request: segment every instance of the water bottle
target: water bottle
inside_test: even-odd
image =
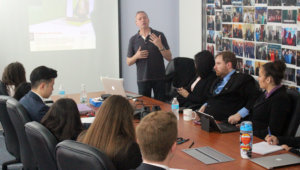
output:
[[[65,91],[62,85],[60,84],[59,88],[59,92],[58,93],[60,98],[64,98],[65,96]]]
[[[87,97],[86,88],[85,84],[82,84],[81,87],[80,99],[80,103],[84,104],[87,103]]]
[[[247,159],[251,158],[252,154],[252,150],[253,134],[252,122],[250,121],[244,121],[241,123],[240,130],[240,152],[241,156],[243,159]]]
[[[173,114],[174,113],[177,118],[178,121],[179,119],[179,103],[176,97],[174,97],[172,101],[172,105],[171,106]]]

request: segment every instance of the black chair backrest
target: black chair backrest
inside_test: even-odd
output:
[[[61,142],[56,146],[56,155],[57,165],[59,170],[79,170],[83,169],[94,170],[115,170],[115,168],[111,161],[106,155],[96,148],[90,146],[85,144],[70,140],[66,140]]]
[[[12,123],[8,114],[6,104],[7,100],[11,98],[12,97],[1,95],[0,96],[0,121],[4,131],[5,142],[7,150],[10,154],[12,154],[18,161],[20,158],[20,154],[19,143],[15,129]]]
[[[45,127],[41,124],[35,121],[33,121],[25,124],[25,130],[27,138],[32,149],[32,150],[37,162],[38,168],[42,170],[55,170],[57,169],[55,157],[55,148],[58,142],[54,135]]]
[[[292,110],[288,117],[289,117],[289,119],[287,123],[287,127],[286,129],[285,136],[295,136],[297,130],[300,123],[300,95],[298,91],[290,89],[287,89],[287,93],[291,100]]]
[[[21,161],[23,164],[23,168],[26,169],[37,169],[35,158],[32,151],[26,136],[25,129],[25,127],[24,127],[26,123],[31,121],[27,112],[23,106],[16,100],[12,98],[8,100],[6,104],[7,106],[7,110],[9,114],[10,119],[16,131],[17,136],[19,141],[20,153],[21,157]]]
[[[165,71],[166,93],[167,100],[177,96],[176,88],[188,86],[194,78],[196,74],[194,62],[194,60],[190,58],[184,57],[176,57],[168,63],[168,64]]]

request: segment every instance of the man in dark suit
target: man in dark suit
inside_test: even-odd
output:
[[[211,96],[207,101],[200,109],[200,111],[212,115],[217,120],[221,121],[228,120],[229,123],[234,124],[238,123],[240,120],[248,115],[250,110],[259,94],[259,91],[257,87],[254,79],[252,76],[241,73],[236,73],[236,66],[237,60],[234,53],[229,51],[225,51],[218,54],[215,59],[215,64],[214,69],[218,77],[212,85],[210,91]]]
[[[39,66],[33,70],[30,76],[31,86],[31,91],[30,91],[22,98],[21,98],[20,102],[24,107],[27,111],[31,119],[34,121],[40,122],[40,121],[49,109],[49,108],[43,101],[44,98],[49,98],[52,93],[53,90],[54,80],[57,76],[57,71],[47,67],[43,66]]]
[[[173,156],[176,149],[177,129],[177,117],[171,112],[157,111],[151,113],[143,118],[139,124],[136,129],[137,141],[140,147],[142,155],[143,162],[136,170],[164,170],[169,169],[168,166],[169,162]]]

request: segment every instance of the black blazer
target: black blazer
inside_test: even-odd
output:
[[[22,98],[21,98],[20,102],[24,107],[27,111],[31,119],[34,121],[40,122],[43,117],[47,112],[49,110],[49,106],[45,105],[41,98],[36,94],[31,91],[30,91]]]
[[[290,151],[291,152],[298,155],[299,157],[300,155],[300,137],[278,137],[279,143],[280,145],[285,144],[289,146],[290,147],[292,147]]]
[[[143,163],[137,168],[135,169],[138,170],[166,170],[163,168],[152,165],[144,163]]]
[[[137,168],[142,162],[142,157],[139,146],[138,145],[136,142],[132,142],[129,147],[127,151],[128,152],[124,152],[124,150],[120,151],[123,153],[118,153],[116,157],[112,159],[113,164],[115,165],[116,169],[121,170],[125,170]]]
[[[270,127],[271,133],[272,135],[279,136],[283,136],[284,130],[285,132],[286,123],[288,119],[288,115],[291,111],[291,102],[289,96],[287,95],[286,88],[282,86],[271,94],[266,100],[265,95],[266,94],[262,94],[256,101],[253,107],[251,119],[253,124],[254,135],[263,139],[265,138],[265,137],[268,133],[268,126]]]
[[[0,83],[0,95],[4,95],[8,96],[8,94],[6,86],[1,80]]]
[[[188,94],[187,98],[183,98],[183,97],[178,99],[181,107],[187,107],[197,105],[200,107],[204,104],[207,99],[209,95],[209,90],[211,86],[211,85],[216,78],[216,76],[215,72],[211,72],[206,78],[200,80],[195,86],[192,92],[191,90],[191,86],[198,76],[196,76],[187,87],[184,88],[189,92],[189,96]]]
[[[220,78],[215,79],[210,89],[210,96],[207,101],[207,105],[205,111],[205,113],[212,115],[215,119],[220,121],[227,120],[229,116],[230,116],[238,112],[241,108],[245,107],[250,111],[256,99],[260,93],[253,77],[249,75],[244,74],[235,72],[231,77],[225,86],[219,94],[215,94],[214,91],[217,85],[220,80]]]

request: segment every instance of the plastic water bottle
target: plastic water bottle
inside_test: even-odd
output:
[[[174,113],[177,118],[178,121],[179,119],[179,103],[176,97],[174,97],[172,101],[172,105],[171,106],[173,114]]]
[[[240,152],[241,156],[243,159],[247,159],[251,158],[252,154],[252,150],[253,134],[252,122],[250,121],[244,121],[241,123],[240,130]]]
[[[59,88],[59,92],[58,93],[60,97],[60,98],[64,98],[66,93],[65,94],[65,90],[61,84],[60,84]]]
[[[82,84],[81,87],[80,99],[80,103],[84,104],[87,103],[87,97],[86,88],[85,84]]]

